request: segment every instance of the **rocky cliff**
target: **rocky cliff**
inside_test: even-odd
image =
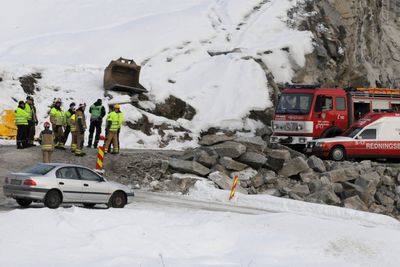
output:
[[[291,19],[288,23],[297,28],[310,31],[314,34],[315,49],[313,53],[307,56],[306,66],[298,70],[297,76],[292,82],[305,83],[319,83],[325,86],[354,87],[400,87],[400,0],[307,0],[289,12]]]

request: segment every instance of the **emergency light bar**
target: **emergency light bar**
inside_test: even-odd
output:
[[[294,89],[314,89],[321,88],[321,85],[319,84],[313,84],[315,85],[309,84],[285,84],[286,89],[287,88]]]

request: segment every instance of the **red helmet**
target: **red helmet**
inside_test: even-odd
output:
[[[44,124],[45,129],[46,128],[50,128],[50,123],[46,121]]]

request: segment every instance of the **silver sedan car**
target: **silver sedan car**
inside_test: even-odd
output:
[[[77,165],[57,163],[51,163],[47,164],[37,164],[19,173],[13,173],[5,178],[5,183],[3,187],[5,196],[16,199],[17,203],[23,207],[27,207],[33,202],[43,202],[48,208],[58,208],[61,203],[81,203],[86,207],[93,207],[97,204],[106,204],[110,207],[117,208],[123,208],[127,203],[131,203],[134,193],[132,189],[119,183],[108,181],[103,177],[97,173],[85,167]]]

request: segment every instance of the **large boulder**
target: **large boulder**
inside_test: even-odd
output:
[[[241,156],[242,154],[246,152],[246,148],[247,147],[242,144],[236,142],[230,141],[229,141],[215,145],[209,147],[216,152],[219,156],[224,157],[237,158]]]
[[[364,202],[360,199],[358,195],[344,199],[344,206],[347,208],[364,211],[367,211],[368,209],[368,208]]]
[[[232,136],[228,136],[224,134],[210,134],[208,135],[204,135],[199,142],[200,145],[208,146],[220,143],[222,142],[231,141],[235,139],[236,138]]]
[[[330,205],[340,205],[341,201],[339,197],[335,194],[332,188],[333,187],[326,186],[324,187],[323,187],[319,190],[307,196],[307,201],[313,202],[316,203],[324,203]]]
[[[216,164],[218,160],[218,154],[216,154],[213,150],[209,149],[199,149],[195,151],[194,156],[194,161],[195,161],[205,166],[210,168]]]
[[[233,177],[238,176],[239,180],[249,180],[255,176],[256,176],[258,172],[255,170],[251,168],[247,168],[247,169],[240,171],[236,172],[232,172],[231,174],[231,178],[235,178]]]
[[[296,157],[296,158],[289,160],[283,167],[280,171],[279,173],[280,175],[289,177],[300,173],[308,170],[309,168],[308,164],[307,163],[304,158],[300,157]]]
[[[246,146],[248,152],[264,152],[264,151],[267,146],[267,144],[261,137],[257,136],[255,137],[239,137],[234,140],[234,141],[242,144]]]
[[[220,157],[219,163],[227,169],[236,171],[240,171],[243,170],[248,167],[247,165],[240,162],[236,161],[231,158],[227,157],[222,157],[221,159]]]
[[[307,162],[310,168],[314,170],[314,171],[321,172],[325,172],[326,170],[326,168],[324,162],[319,158],[313,155],[312,156],[308,158]]]
[[[377,185],[379,184],[380,180],[380,175],[376,172],[372,172],[360,176],[360,177],[356,179],[354,184],[359,196],[363,202],[367,204],[368,206],[373,203],[375,194],[377,189]]]
[[[207,177],[211,180],[220,188],[226,190],[231,190],[232,188],[233,183],[233,179],[223,173],[219,172],[213,172]],[[236,188],[236,191],[240,193],[247,194],[247,190],[242,187],[238,184]]]
[[[154,112],[154,114],[158,116],[162,116],[172,120],[176,120],[180,118],[186,119],[188,120],[192,120],[196,113],[196,110],[190,105],[184,101],[172,95],[171,95],[162,103],[157,103]]]
[[[179,171],[196,174],[198,175],[205,176],[210,173],[210,169],[194,161],[188,161],[177,159],[170,159],[169,162],[169,166],[174,169]]]
[[[267,163],[268,168],[277,172],[282,168],[285,162],[291,158],[290,153],[290,152],[286,150],[276,149],[270,149],[266,155],[267,157]]]
[[[339,169],[332,170],[328,172],[323,173],[323,175],[329,178],[332,183],[340,182],[344,182],[354,180],[359,177],[360,173],[360,171],[358,168],[350,167],[349,168]]]
[[[261,167],[267,162],[267,158],[264,155],[264,154],[253,152],[245,152],[245,153],[241,155],[237,160],[248,165],[252,167],[257,169]]]

